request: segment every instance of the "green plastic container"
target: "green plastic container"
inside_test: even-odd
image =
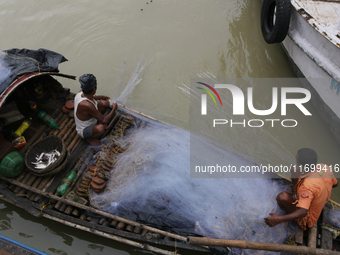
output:
[[[22,173],[23,170],[25,165],[24,160],[24,159],[20,153],[16,151],[13,151],[5,156],[1,162],[0,165],[0,174],[6,177],[15,177]]]
[[[57,129],[59,130],[60,128],[58,126],[57,122],[49,115],[45,112],[44,111],[40,111],[38,115],[39,118],[45,122],[45,124],[52,128]]]
[[[70,186],[75,179],[77,175],[77,172],[74,170],[73,170],[69,172],[62,181],[60,185],[59,185],[57,189],[57,193],[62,196],[63,195],[67,192]]]

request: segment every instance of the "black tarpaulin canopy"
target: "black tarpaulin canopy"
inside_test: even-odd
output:
[[[17,76],[34,72],[59,72],[58,65],[63,62],[68,60],[62,55],[58,53],[45,49],[32,50],[26,49],[11,49],[9,50],[0,51],[0,94],[15,80]]]

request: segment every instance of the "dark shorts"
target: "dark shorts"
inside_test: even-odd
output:
[[[93,129],[96,124],[94,124],[89,126],[85,128],[84,127],[83,134],[83,138],[86,139],[92,137],[94,134]]]

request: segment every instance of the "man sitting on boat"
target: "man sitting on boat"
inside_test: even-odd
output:
[[[92,145],[96,146],[101,144],[99,139],[104,133],[107,127],[107,125],[111,120],[117,107],[117,103],[113,103],[111,111],[104,117],[105,113],[111,104],[107,101],[109,97],[101,95],[95,95],[97,88],[97,84],[96,77],[92,74],[83,74],[79,79],[81,86],[81,91],[75,96],[74,103],[74,115],[76,126],[77,133],[84,139],[85,139]]]
[[[293,196],[287,192],[283,192],[277,195],[277,200],[279,207],[283,209],[289,214],[280,216],[270,212],[270,217],[265,218],[265,223],[271,227],[281,223],[295,220],[298,225],[304,230],[308,227],[312,227],[318,219],[324,206],[330,198],[332,188],[337,187],[338,182],[334,177],[331,167],[324,164],[317,164],[317,155],[314,150],[307,148],[303,148],[298,151],[296,157],[296,166],[293,166],[291,170],[291,175],[293,186]]]

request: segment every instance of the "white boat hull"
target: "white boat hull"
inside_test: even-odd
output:
[[[300,0],[292,0],[292,8],[290,26],[287,37],[282,43],[282,45],[289,59],[292,66],[298,77],[305,77],[308,82],[302,85],[312,93],[312,101],[321,116],[329,128],[338,143],[340,144],[340,52],[340,45],[337,41],[337,36],[332,36],[327,28],[320,24],[298,4]]]

